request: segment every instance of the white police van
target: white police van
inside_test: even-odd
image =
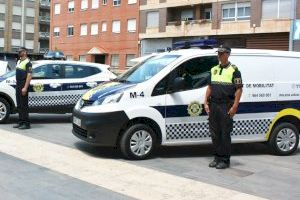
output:
[[[208,117],[203,108],[203,104],[211,67],[219,63],[214,49],[207,50],[195,49],[187,49],[163,53],[144,61],[120,76],[117,80],[101,84],[83,95],[82,99],[78,101],[73,112],[73,134],[83,140],[93,144],[108,146],[118,146],[125,157],[133,159],[143,159],[149,156],[158,145],[170,146],[177,145],[195,145],[211,143],[208,122]],[[229,60],[238,67],[242,74],[244,88],[238,111],[234,118],[234,129],[232,133],[232,143],[267,142],[275,154],[286,155],[293,153],[298,148],[300,123],[300,53],[266,50],[233,49]]]
[[[112,79],[116,77],[113,73],[108,70],[108,65],[74,61],[57,61],[45,60],[43,61],[33,61],[33,67],[32,80],[29,89],[29,104],[30,112],[39,113],[71,113],[76,103],[85,92],[103,82]],[[5,123],[11,113],[16,113],[16,107],[15,88],[16,86],[15,71],[12,71],[0,77],[0,123]]]

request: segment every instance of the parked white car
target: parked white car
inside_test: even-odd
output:
[[[109,66],[107,65],[84,62],[72,61],[59,61],[46,60],[42,61],[33,61],[33,78],[30,85],[29,92],[29,104],[30,112],[39,113],[71,113],[74,106],[78,100],[85,92],[103,82],[117,78],[114,74],[108,70]],[[0,123],[4,123],[11,113],[16,113],[16,107],[15,88],[16,86],[15,71],[11,71],[0,77]]]

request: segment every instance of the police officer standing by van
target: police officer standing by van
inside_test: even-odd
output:
[[[16,94],[17,106],[19,115],[19,119],[18,124],[14,126],[14,128],[25,129],[30,129],[29,113],[28,102],[28,92],[30,84],[30,82],[32,78],[32,64],[29,59],[27,53],[27,49],[23,47],[19,49],[19,59],[17,63],[16,70]]]
[[[211,69],[211,73],[210,82],[206,92],[206,95],[204,105],[205,109],[209,116],[209,127],[212,139],[213,146],[214,150],[214,159],[209,165],[209,167],[214,167],[218,169],[224,169],[230,167],[231,145],[231,133],[233,129],[233,118],[237,111],[239,103],[242,93],[242,81],[241,74],[237,67],[233,64],[228,61],[231,51],[230,47],[220,46],[217,51],[218,54],[219,64]]]

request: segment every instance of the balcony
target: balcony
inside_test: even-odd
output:
[[[49,9],[50,11],[50,8],[51,4],[49,0],[40,0],[40,8]]]
[[[39,53],[44,54],[48,52],[49,50],[49,48],[40,48]]]
[[[39,16],[39,22],[43,24],[50,24],[50,17],[48,16]]]
[[[186,6],[193,6],[199,4],[200,0],[166,0],[166,2],[162,3],[160,3],[160,0],[147,0],[147,5],[142,5],[140,6],[140,10],[158,9],[159,8],[175,7]],[[208,3],[212,3],[217,1],[215,0],[201,0],[202,5],[203,4]]]
[[[141,39],[142,38],[151,38],[172,37],[176,37],[197,36],[203,36],[212,35],[216,34],[216,31],[211,29],[211,24],[210,20],[207,20],[204,19],[200,20],[194,20],[180,21],[176,21],[168,22],[166,27],[166,31],[164,32],[159,32],[159,28],[147,28],[145,34],[140,34]]]
[[[245,34],[266,33],[289,32],[291,24],[292,23],[290,19],[275,19],[271,20],[261,20],[261,27],[251,27],[249,20],[241,21],[224,21],[220,23],[220,29],[212,29],[211,22],[208,20],[200,20],[178,21],[168,22],[166,28],[166,32],[159,32],[159,28],[147,28],[145,33],[140,33],[140,38],[156,38],[175,37],[198,36],[228,35],[237,34]]]
[[[50,36],[50,33],[48,32],[39,32],[39,38],[45,40],[49,40]]]

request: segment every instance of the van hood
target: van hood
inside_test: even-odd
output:
[[[136,84],[131,83],[127,83],[119,82],[111,81],[113,82],[106,82],[101,84],[90,90],[83,95],[82,99],[86,101],[95,101],[101,98],[105,98],[106,97],[117,93],[122,92],[127,89],[135,86]]]

